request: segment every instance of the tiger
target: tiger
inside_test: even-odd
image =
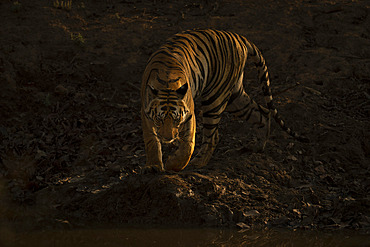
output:
[[[182,171],[188,164],[200,168],[207,165],[219,141],[218,127],[220,122],[222,113],[227,112],[254,125],[267,128],[266,138],[270,131],[270,119],[273,118],[285,132],[297,139],[303,138],[286,125],[279,115],[274,103],[270,87],[270,82],[266,62],[259,49],[243,36],[233,32],[210,29],[202,29],[200,30],[189,30],[175,35],[150,56],[142,77],[141,90],[141,113],[143,136],[145,145],[146,159],[145,169],[160,171]],[[243,76],[247,58],[253,62],[258,72],[258,79],[262,89],[267,108],[254,101],[245,91],[243,85]],[[200,100],[203,124],[202,143],[199,151],[190,162],[195,146],[196,120],[194,100]],[[162,158],[162,144],[172,143],[176,141],[177,145],[177,150],[170,154],[164,164]]]

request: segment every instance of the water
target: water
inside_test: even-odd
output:
[[[54,230],[48,230],[24,232],[16,232],[4,229],[0,231],[0,247],[19,247],[23,246],[32,247],[41,247],[45,246],[50,247],[78,247],[82,247],[87,246],[91,247],[112,246],[129,247],[154,246],[176,246],[180,247],[209,246],[246,246],[250,246],[305,247],[313,246],[317,247],[322,246],[366,247],[370,246],[370,235],[366,235],[347,231],[321,232],[315,231],[299,231],[283,230],[239,231],[232,229],[147,229],[134,227],[130,228],[106,229],[108,228],[88,229]]]

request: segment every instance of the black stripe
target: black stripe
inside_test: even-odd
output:
[[[252,109],[247,110],[245,113],[240,116],[240,118],[245,120],[248,121],[252,113],[252,111],[255,109],[250,108]]]
[[[201,38],[197,33],[193,33],[191,34],[196,40],[201,44],[198,44],[197,45],[197,51],[201,52],[201,53],[204,57],[205,62],[207,65],[208,71],[205,71],[203,64],[200,60],[199,63],[200,65],[201,63],[202,71],[202,77],[205,78],[207,73],[208,82],[210,79],[210,75],[209,74],[212,69],[209,58],[211,55],[210,47],[208,45],[203,38]],[[196,89],[197,88],[198,89],[203,87],[203,83],[205,83],[205,81],[200,81],[199,80],[198,85],[194,85]],[[202,47],[201,45],[202,43],[205,49],[205,51]],[[207,51],[207,55],[206,53]]]
[[[203,114],[203,118],[215,119],[219,119],[220,118],[220,114],[211,112],[210,112]]]
[[[165,100],[167,101],[162,101],[158,104],[160,105],[164,105],[169,104],[177,105],[177,102],[175,101]]]
[[[153,61],[152,64],[153,67],[155,64],[160,64],[164,66],[169,69],[179,69],[179,67],[177,66],[171,66],[167,63],[161,60],[156,60],[158,61]]]
[[[218,78],[219,77],[215,78],[219,73],[215,73],[219,70],[218,66],[219,64],[217,60],[217,54],[215,50],[216,48],[216,44],[213,38],[208,32],[201,33],[203,34],[209,43],[205,45],[211,50],[209,50],[210,52],[208,58],[212,66],[210,68],[209,72],[213,73],[211,79],[210,77],[208,82],[217,81],[219,81]],[[206,92],[202,92],[206,94],[208,93]]]
[[[190,121],[192,119],[193,115],[191,114],[186,120],[182,122],[183,125]]]
[[[227,78],[226,79],[218,90],[217,92],[213,92],[215,93],[207,100],[201,102],[203,106],[204,105],[209,105],[216,101],[218,97],[219,97],[225,94],[225,92],[226,88],[230,86],[230,81],[231,83],[233,75],[232,71],[230,71]],[[213,89],[217,86],[219,86],[219,84],[217,83],[213,83],[214,87],[211,88]],[[219,74],[221,74],[220,72]],[[219,82],[218,80],[217,82]]]
[[[240,109],[233,111],[227,111],[232,114],[236,114],[237,112],[241,112],[247,109],[248,108],[250,108],[251,101],[249,101],[247,105],[244,106]]]
[[[240,87],[239,91],[237,93],[233,93],[230,98],[228,102],[229,106],[230,105],[234,102],[234,100],[238,98],[242,95],[244,91],[242,87]]]
[[[217,124],[203,124],[203,128],[206,129],[211,130],[215,128],[216,126],[217,128]]]
[[[204,134],[204,131],[203,133],[204,137],[209,138],[207,139],[212,139],[213,135],[214,136],[218,129],[216,125],[213,129],[215,129],[210,133],[212,134],[208,135]],[[208,142],[204,142],[201,144],[205,145],[204,144],[208,143],[212,145],[212,143]]]

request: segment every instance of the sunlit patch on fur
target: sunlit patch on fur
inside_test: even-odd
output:
[[[174,143],[174,140],[175,142],[177,138],[175,138],[171,140],[170,141],[162,139],[161,138],[161,142],[165,144],[169,144]]]

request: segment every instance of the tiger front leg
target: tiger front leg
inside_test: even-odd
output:
[[[163,172],[164,170],[163,162],[162,161],[162,157],[161,144],[158,139],[157,141],[155,138],[147,140],[144,137],[146,152],[146,164],[144,168],[144,173],[153,172]]]
[[[190,160],[194,150],[195,144],[195,130],[196,126],[195,121],[195,116],[193,115],[190,120],[183,125],[179,131],[178,148],[173,155],[169,155],[165,165],[165,169],[175,171],[177,172],[185,168],[188,164]]]
[[[164,168],[162,160],[162,155],[161,144],[154,131],[154,129],[152,125],[148,122],[148,120],[145,115],[142,115],[142,119],[143,136],[145,145],[146,155],[146,165],[143,170],[143,174],[144,173],[155,171],[160,171],[160,172],[164,171]]]

